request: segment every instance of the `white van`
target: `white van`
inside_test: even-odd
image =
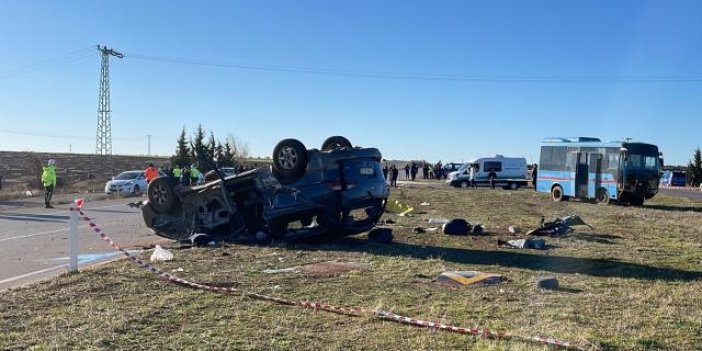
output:
[[[488,176],[491,170],[494,170],[497,176],[495,184],[502,187],[515,190],[522,186],[527,186],[529,181],[526,160],[524,157],[505,157],[501,155],[497,155],[493,157],[485,157],[470,161],[462,166],[458,171],[450,173],[447,181],[451,186],[458,187],[466,187],[470,186],[469,175],[471,166],[476,168],[475,179],[476,185],[488,185],[489,181]]]

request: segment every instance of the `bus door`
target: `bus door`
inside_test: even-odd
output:
[[[589,156],[589,171],[594,173],[594,182],[593,186],[588,188],[588,194],[590,198],[595,198],[597,191],[602,185],[602,163],[603,155],[598,153],[590,153]]]
[[[588,153],[584,153],[578,152],[576,162],[575,187],[575,194],[577,197],[586,198],[588,194],[588,181],[589,175],[588,164],[587,159]]]

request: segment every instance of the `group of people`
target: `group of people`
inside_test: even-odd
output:
[[[397,186],[397,180],[399,175],[399,171],[397,167],[393,164],[390,168],[388,168],[386,163],[383,168],[383,172],[384,178],[387,182],[389,175],[390,177],[390,186],[398,187]]]
[[[165,167],[161,170],[167,176],[178,179],[181,185],[187,186],[201,184],[204,180],[202,172],[194,165],[184,166],[182,168],[177,164],[172,167]],[[151,181],[159,176],[158,168],[151,162],[144,171],[147,182]]]

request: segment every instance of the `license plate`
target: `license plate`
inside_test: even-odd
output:
[[[374,173],[373,168],[360,168],[360,174],[365,175],[373,175]]]

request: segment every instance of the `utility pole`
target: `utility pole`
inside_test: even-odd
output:
[[[152,135],[151,134],[147,134],[148,143],[147,156],[150,156],[151,146],[151,139]]]
[[[109,66],[109,57],[114,56],[121,59],[125,56],[121,53],[103,46],[97,45],[97,48],[100,53],[102,58],[99,94],[99,102],[96,141],[96,154],[101,155],[112,155],[111,115],[110,104]]]

